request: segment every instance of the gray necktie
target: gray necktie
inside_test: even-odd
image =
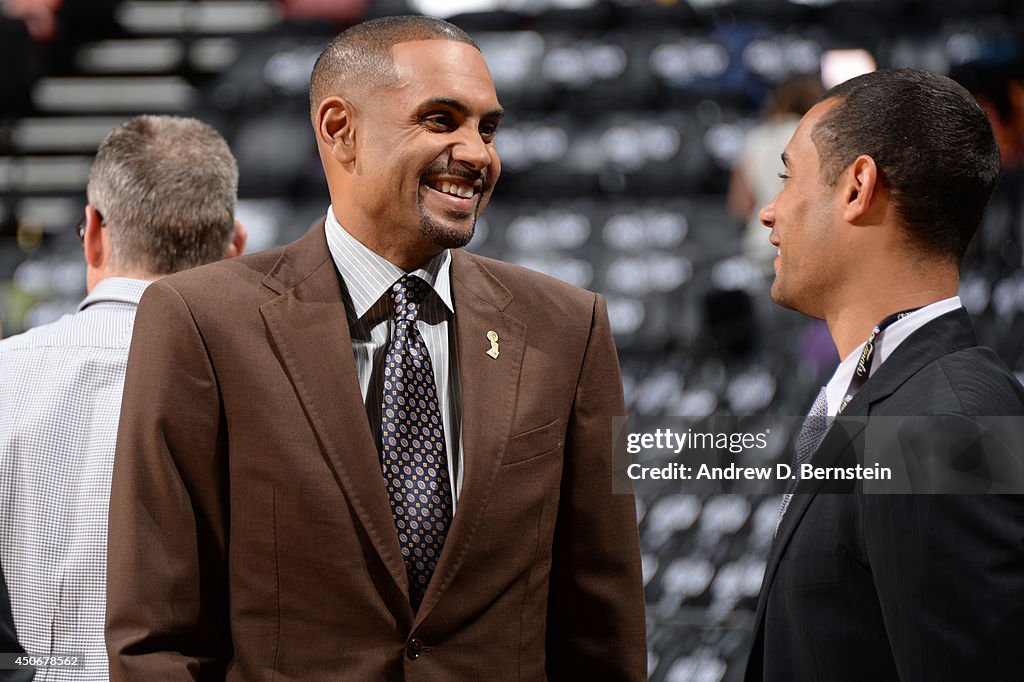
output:
[[[828,420],[826,388],[822,387],[803,423],[797,439],[792,468],[795,473],[799,471],[801,465],[810,461],[828,427]],[[787,484],[786,492],[780,506],[776,528],[777,529],[789,505],[797,484],[797,480],[791,479]]]

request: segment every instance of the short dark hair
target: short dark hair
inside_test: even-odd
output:
[[[355,92],[368,92],[391,84],[396,77],[390,48],[399,43],[422,40],[451,40],[468,44],[479,50],[478,46],[466,32],[452,24],[436,18],[413,15],[379,17],[351,27],[336,37],[319,56],[311,73],[310,92],[310,109],[313,116],[322,101],[331,96],[352,97]]]
[[[889,188],[894,207],[911,241],[925,251],[961,259],[979,224],[998,179],[1001,165],[999,151],[989,119],[968,91],[946,76],[914,69],[886,69],[862,75],[835,86],[822,96],[821,101],[836,100],[836,105],[820,119],[811,134],[820,158],[820,167],[826,184],[834,185],[843,171],[860,155],[870,156],[879,168],[880,176]]]
[[[87,189],[88,200],[101,215],[110,234],[112,264],[123,270],[138,270],[151,275],[164,275],[223,259],[234,233],[239,172],[237,162],[224,138],[210,126],[191,117],[142,115],[115,127],[100,144],[91,168]]]

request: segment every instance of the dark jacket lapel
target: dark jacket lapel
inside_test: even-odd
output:
[[[320,442],[327,461],[363,527],[400,590],[408,596],[408,582],[391,511],[381,474],[377,450],[367,419],[352,352],[352,345],[339,277],[327,245],[322,222],[302,238],[288,246],[263,283],[280,295],[259,307],[278,353]]]
[[[817,466],[830,466],[835,464],[863,432],[872,405],[888,397],[919,370],[943,355],[977,345],[973,327],[966,311],[960,307],[929,322],[909,336],[874,373],[831,426],[813,456],[812,461]],[[824,487],[821,481],[812,481],[794,495],[779,527],[769,554],[755,617],[755,627],[758,631],[763,625],[767,598],[779,563],[787,545],[814,497]]]
[[[903,342],[871,377],[862,390],[851,402],[844,414],[859,415],[869,415],[870,406],[888,397],[912,376],[925,366],[943,355],[977,345],[975,333],[969,316],[965,309],[959,308],[935,319],[916,331]],[[856,408],[856,412],[849,412],[851,408]]]

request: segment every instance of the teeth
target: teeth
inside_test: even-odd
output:
[[[452,183],[448,181],[442,181],[435,186],[438,191],[463,198],[472,198],[475,194],[474,188],[460,185],[456,183]]]

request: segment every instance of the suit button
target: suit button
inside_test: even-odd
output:
[[[410,660],[415,660],[419,658],[423,650],[422,643],[417,639],[413,639],[408,643],[406,652],[407,656]]]

